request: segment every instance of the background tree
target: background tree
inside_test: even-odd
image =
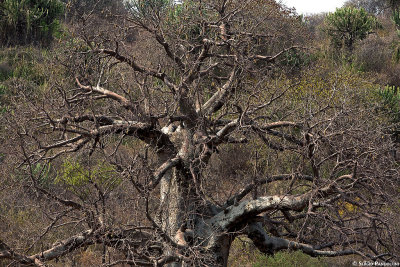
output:
[[[55,33],[60,30],[59,19],[63,12],[63,6],[61,2],[57,0],[5,0],[0,2],[0,45],[21,45],[33,43],[48,46],[52,40]]]
[[[398,0],[388,0],[389,5],[393,11],[394,10],[395,10],[399,8],[400,6],[400,1]]]
[[[350,54],[353,51],[355,43],[359,40],[365,39],[369,34],[373,33],[372,31],[378,27],[378,24],[376,18],[367,13],[363,8],[359,9],[351,7],[344,7],[337,10],[333,13],[328,14],[326,18],[326,30],[327,34],[331,37],[332,42],[336,48],[340,48],[344,46]]]
[[[2,168],[1,201],[2,221],[0,235],[0,258],[12,264],[44,266],[80,254],[95,254],[94,266],[111,266],[121,264],[149,266],[226,266],[232,241],[239,236],[245,236],[264,254],[274,254],[283,250],[298,250],[312,256],[335,256],[354,255],[375,260],[397,261],[399,248],[398,213],[399,168],[394,156],[395,148],[387,131],[390,124],[378,108],[378,88],[353,73],[317,64],[303,67],[299,76],[287,75],[287,52],[302,50],[303,24],[296,16],[273,1],[169,1],[162,5],[144,5],[139,1],[118,21],[103,21],[108,32],[90,29],[92,15],[85,16],[85,22],[66,43],[64,51],[56,51],[46,64],[51,71],[47,87],[35,95],[17,89],[11,112],[0,117],[10,138],[3,138],[2,145],[5,154],[3,166],[21,165],[13,175]],[[137,39],[130,43],[127,37],[134,30]],[[88,260],[81,256],[80,265],[88,266]]]
[[[386,1],[376,0],[348,0],[350,1],[346,1],[343,7],[351,7],[359,9],[363,8],[364,9],[369,13],[375,15],[379,15],[384,13],[388,8],[388,4]]]
[[[93,16],[97,16],[104,19],[108,17],[108,18],[112,18],[114,16],[111,14],[119,14],[123,9],[124,1],[118,0],[60,0],[65,4],[66,8],[64,15],[64,20],[71,24],[86,18],[87,15]]]
[[[400,38],[400,8],[393,11],[393,17],[392,15],[393,21],[395,23],[397,32],[398,38]],[[395,47],[394,57],[397,62],[400,62],[400,44],[397,44]]]

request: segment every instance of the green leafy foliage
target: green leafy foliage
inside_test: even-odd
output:
[[[48,86],[48,82],[50,78],[45,72],[49,70],[50,66],[48,61],[49,57],[48,53],[32,47],[27,47],[23,48],[19,47],[20,48],[7,48],[1,51],[0,52],[0,113],[6,112],[12,101],[12,98],[17,96],[19,94],[25,94],[33,97],[37,94],[43,92]]]
[[[20,48],[7,48],[0,52],[0,109],[5,108],[10,102],[12,97],[21,94],[26,94],[34,97],[34,95],[39,94],[47,89],[50,77],[47,73],[52,66],[50,62],[51,58],[50,54],[46,50],[42,50],[32,47],[26,47]]]
[[[333,44],[336,48],[340,48],[345,47],[350,53],[354,48],[356,41],[365,39],[373,30],[379,27],[377,19],[373,16],[369,14],[363,8],[359,9],[351,7],[346,7],[335,10],[336,12],[328,14],[326,18],[326,32],[330,37]]]
[[[305,254],[300,251],[293,252],[278,252],[272,256],[260,255],[257,260],[253,265],[253,267],[267,267],[265,266],[272,267],[301,267],[305,266],[310,267],[321,267],[328,266],[324,261],[317,258],[313,258]]]
[[[32,168],[32,172],[33,176],[37,179],[38,184],[42,187],[47,187],[52,183],[51,170],[51,164],[47,164],[37,163]]]
[[[311,55],[302,51],[298,50],[290,50],[285,53],[282,62],[282,64],[290,69],[290,70],[295,71],[301,70],[304,67],[310,65],[310,64],[313,59]]]
[[[393,126],[391,130],[394,138],[397,142],[400,142],[400,127],[398,126],[400,122],[400,88],[392,86],[387,86],[378,92],[379,96],[382,101],[380,108],[386,115],[392,123]]]
[[[56,0],[5,0],[0,3],[0,45],[17,45],[34,44],[48,46],[51,42],[55,34],[57,34],[60,30],[60,23],[59,18],[63,13],[64,6],[60,1]]]
[[[89,196],[90,192],[90,185],[96,184],[97,187],[101,187],[105,190],[111,190],[117,187],[121,183],[121,179],[116,176],[115,169],[112,165],[106,164],[98,164],[91,168],[89,168],[80,162],[69,159],[62,164],[61,170],[57,177],[56,176],[55,182],[59,184],[64,184],[66,187],[77,195],[85,198]]]
[[[233,243],[231,248],[229,261],[227,266],[236,267],[248,266],[257,267],[301,267],[305,266],[310,267],[322,267],[329,266],[327,261],[323,258],[314,258],[305,254],[300,251],[283,251],[276,253],[273,255],[266,255],[258,251],[257,249],[249,239],[244,237],[236,238]]]
[[[395,9],[392,16],[392,19],[395,24],[397,32],[398,38],[400,38],[400,7],[399,9]],[[398,41],[396,45],[395,43],[394,56],[394,58],[397,63],[400,62],[400,41]]]
[[[395,24],[398,29],[399,32],[400,30],[400,9],[398,9],[393,12],[393,16],[392,17]],[[400,35],[400,32],[399,33]]]
[[[399,103],[400,101],[400,95],[399,88],[388,86],[379,92],[380,97],[382,98],[384,107],[388,109],[388,111],[389,109],[391,114],[395,114],[399,113],[400,109]]]
[[[5,113],[7,109],[6,105],[3,104],[3,98],[6,93],[7,87],[1,84],[0,85],[0,114],[3,113]]]
[[[394,53],[394,58],[396,62],[400,62],[400,44],[396,46]]]

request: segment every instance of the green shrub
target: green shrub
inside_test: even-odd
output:
[[[2,62],[1,64],[0,62],[0,82],[1,82],[8,79],[12,74],[12,70],[10,66],[6,63]]]
[[[85,166],[79,162],[69,159],[63,162],[62,168],[55,180],[56,183],[65,185],[67,189],[68,189],[75,194],[83,198],[87,198],[90,193],[90,185],[94,183],[104,189],[109,190],[115,189],[122,181],[116,174],[115,169],[112,165],[101,163],[96,165],[91,168]]]
[[[5,0],[0,3],[0,45],[20,45],[33,44],[47,46],[50,44],[55,34],[60,31],[60,24],[59,19],[63,12],[64,6],[59,0]]]
[[[290,70],[292,71],[296,71],[300,70],[304,67],[310,65],[310,64],[313,59],[311,55],[302,51],[298,50],[290,50],[285,53],[283,57],[282,64]]]
[[[400,8],[395,10],[394,10],[392,18],[394,23],[395,23],[397,31],[398,38],[400,38]],[[398,64],[400,61],[400,42],[398,41],[396,45],[395,43],[394,54],[394,59]]]
[[[379,94],[383,101],[383,107],[392,115],[397,115],[399,112],[400,107],[399,105],[400,99],[400,95],[399,88],[390,86],[387,86],[379,92]]]
[[[253,265],[253,267],[267,267],[265,266],[272,267],[301,267],[305,266],[310,267],[323,267],[328,265],[324,261],[318,258],[314,258],[305,254],[300,251],[293,252],[279,252],[271,256],[267,256],[263,255],[258,257],[257,261]]]
[[[386,115],[389,119],[393,126],[391,130],[390,130],[396,142],[400,142],[400,127],[398,126],[400,122],[400,88],[393,86],[387,86],[378,93],[382,101],[380,108]]]
[[[355,44],[358,40],[362,40],[366,38],[373,30],[379,27],[377,19],[373,16],[367,13],[363,8],[359,9],[351,7],[346,7],[338,9],[333,13],[329,13],[326,18],[326,28],[325,30],[330,37],[333,44],[336,48],[340,48],[345,47],[350,53],[354,48]]]
[[[37,49],[32,47],[17,48],[7,48],[0,52],[0,82],[4,87],[9,80],[16,79],[23,80],[33,84],[36,86],[43,86],[49,80],[49,76],[47,73],[51,59],[48,53],[44,50]]]
[[[237,238],[233,241],[229,257],[228,266],[235,267],[249,266],[256,267],[304,267],[302,266],[311,267],[323,267],[328,266],[327,260],[323,258],[314,258],[305,254],[300,251],[284,251],[278,252],[273,255],[266,255],[260,252],[254,245],[251,240],[246,237],[241,236],[243,237]]]
[[[5,93],[6,95],[7,87],[4,85],[0,84],[0,114],[6,112],[7,106],[2,102],[5,102],[4,99],[3,100]]]
[[[32,172],[33,176],[37,179],[37,183],[42,187],[48,187],[52,182],[52,178],[50,174],[51,172],[51,164],[44,164],[38,163],[32,166]]]

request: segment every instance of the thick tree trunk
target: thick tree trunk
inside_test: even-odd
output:
[[[161,225],[163,230],[173,241],[182,246],[201,245],[204,249],[204,254],[200,255],[186,255],[188,258],[201,257],[200,261],[210,266],[219,266],[223,267],[227,266],[231,237],[225,233],[220,233],[204,222],[210,216],[208,209],[202,205],[201,200],[196,196],[194,188],[187,179],[186,175],[181,172],[178,168],[174,168],[166,173],[162,179],[160,192],[161,198]],[[173,262],[165,266],[174,267],[192,266],[190,263],[180,262]],[[176,248],[168,247],[165,252],[166,256],[170,256],[175,254]]]
[[[185,198],[187,198],[187,191],[182,182],[182,175],[178,169],[174,168],[172,170],[168,171],[161,181],[160,196],[161,194],[161,222],[162,230],[175,242],[179,245],[185,246],[186,242],[184,234],[181,230],[182,226],[185,225],[188,210],[185,206]],[[171,256],[175,254],[175,248],[167,246],[164,252],[166,256]],[[186,264],[181,262],[175,262],[165,265],[169,267],[179,267],[186,266]]]
[[[162,229],[172,238],[178,230],[180,226],[183,222],[183,208],[182,189],[179,183],[177,170],[173,169],[166,173],[161,181],[161,187],[160,191],[161,201],[161,221]]]
[[[206,265],[211,266],[227,266],[230,243],[230,236],[220,229],[216,229],[210,224],[206,222],[217,213],[209,202],[203,197],[198,187],[200,170],[193,164],[200,155],[195,151],[194,141],[195,131],[187,128],[180,128],[174,132],[170,132],[170,129],[164,129],[165,133],[173,135],[173,141],[179,149],[178,155],[181,160],[180,164],[170,169],[162,178],[160,188],[160,196],[161,200],[160,207],[160,218],[162,230],[179,246],[189,248],[181,250],[189,260],[190,262],[171,263],[167,266],[175,267],[186,266],[193,266],[193,262],[202,262]],[[166,246],[165,256],[171,256],[177,253],[177,249],[172,246]],[[190,255],[190,246],[198,248],[202,248],[200,254]],[[166,162],[172,155],[161,155],[160,162]]]
[[[160,213],[161,217],[160,219],[162,230],[174,241],[178,243],[175,236],[183,220],[182,208],[183,204],[182,195],[182,189],[180,186],[178,179],[178,173],[176,168],[172,168],[164,175],[160,183]],[[175,253],[174,249],[166,245],[164,253],[167,256],[171,256]],[[179,267],[183,265],[179,263],[176,262],[165,265],[171,267]],[[166,159],[161,158],[162,162]]]
[[[229,252],[231,244],[232,238],[230,235],[226,234],[221,235],[216,233],[214,234],[217,236],[216,240],[213,240],[211,245],[212,245],[210,254],[209,256],[211,260],[209,266],[217,266],[226,267],[228,263]]]

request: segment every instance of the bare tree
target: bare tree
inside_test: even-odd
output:
[[[344,6],[351,6],[357,8],[363,8],[369,13],[376,15],[380,15],[380,14],[384,13],[385,10],[389,8],[389,4],[385,1],[367,0],[350,0],[345,2]]]
[[[17,264],[43,266],[48,262],[94,245],[103,245],[103,266],[126,264],[142,266],[226,266],[231,242],[239,235],[247,235],[261,252],[272,254],[282,250],[300,250],[311,256],[333,256],[354,255],[385,261],[393,260],[398,250],[399,233],[395,223],[398,206],[398,167],[394,159],[394,151],[384,118],[377,115],[368,90],[333,85],[322,92],[297,91],[295,83],[279,82],[288,52],[301,49],[295,42],[299,40],[296,26],[300,21],[273,1],[183,1],[179,3],[154,1],[136,1],[130,10],[130,16],[121,21],[109,35],[82,32],[82,43],[76,51],[69,54],[64,73],[75,77],[73,87],[64,81],[55,83],[53,90],[44,93],[46,100],[40,105],[21,97],[16,105],[13,117],[8,118],[17,132],[25,167],[29,174],[28,191],[33,192],[40,211],[46,213],[48,224],[27,250],[12,249],[10,242],[0,241],[0,259],[8,259]],[[37,252],[31,253],[32,248],[63,227],[64,239],[36,248]],[[237,163],[247,155],[254,155],[254,168],[242,167]],[[134,30],[138,36],[134,43],[125,42],[123,36]],[[49,169],[49,161],[59,169],[58,174]],[[115,261],[106,263],[112,253]],[[54,182],[49,185],[43,182],[45,178]],[[85,26],[91,24],[88,15]]]

